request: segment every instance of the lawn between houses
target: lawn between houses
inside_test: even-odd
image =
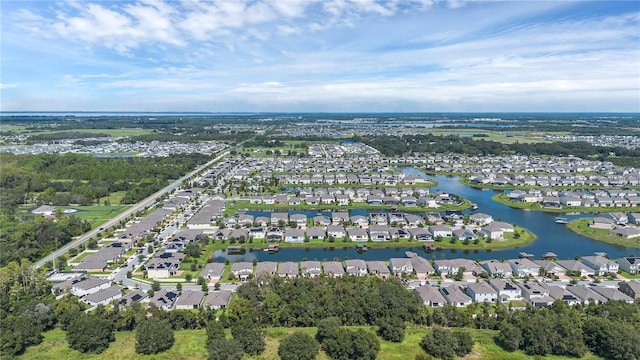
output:
[[[613,212],[619,211],[630,212],[640,212],[640,207],[637,206],[633,207],[626,207],[622,208],[618,207],[595,207],[573,206],[570,207],[566,206],[558,209],[552,208],[543,208],[540,203],[535,202],[529,203],[514,202],[509,199],[506,194],[502,193],[492,195],[492,200],[496,202],[516,209],[527,210],[533,210],[554,213],[564,213],[575,212],[590,213]]]
[[[606,229],[600,229],[589,227],[589,222],[592,220],[588,218],[579,218],[568,223],[567,226],[570,230],[576,233],[596,240],[627,247],[640,247],[640,238],[630,239],[626,239],[619,236],[611,235],[609,234],[610,230]]]
[[[175,343],[171,348],[164,352],[152,355],[140,355],[135,353],[135,332],[115,332],[115,340],[102,354],[83,354],[75,350],[70,349],[66,340],[66,332],[57,329],[44,333],[44,341],[40,344],[27,349],[22,358],[38,360],[61,359],[114,360],[144,359],[167,360],[182,360],[203,359],[207,358],[205,330],[183,330],[175,332]],[[476,342],[472,353],[463,359],[490,360],[524,360],[532,358],[521,351],[509,352],[502,349],[493,341],[493,337],[498,331],[486,330],[466,329],[471,332]],[[388,342],[380,339],[381,348],[377,358],[381,360],[399,360],[414,359],[416,355],[422,352],[419,346],[420,342],[430,329],[425,327],[412,327],[406,329],[404,342],[398,343]],[[265,329],[266,350],[259,356],[244,356],[243,359],[279,359],[277,352],[280,340],[295,331],[299,331],[315,337],[316,328],[284,328],[278,327]],[[543,358],[549,360],[576,359],[572,358],[549,355]],[[361,327],[348,327],[353,329],[360,328],[373,332],[377,329],[374,325]],[[327,360],[331,359],[321,350],[316,359],[321,360]],[[592,354],[588,354],[581,359],[592,360],[602,359]],[[226,330],[227,338],[231,332]]]

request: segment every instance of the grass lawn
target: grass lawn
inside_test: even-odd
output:
[[[587,218],[579,218],[581,219],[576,219],[570,222],[567,226],[570,230],[579,234],[596,240],[618,245],[629,247],[640,247],[640,238],[630,239],[625,239],[621,237],[609,234],[610,230],[604,229],[598,229],[589,227],[588,225],[591,219]]]
[[[22,357],[26,359],[63,359],[114,360],[136,359],[179,360],[205,359],[207,355],[206,348],[206,330],[184,330],[175,332],[175,344],[168,350],[159,354],[144,356],[135,353],[135,332],[116,332],[116,340],[101,354],[83,354],[69,348],[63,330],[54,330],[45,333],[43,343],[28,349]],[[429,328],[407,328],[404,341],[400,343],[393,343],[381,340],[381,349],[378,355],[379,360],[411,360],[422,351],[419,344]],[[511,360],[532,359],[520,351],[510,353],[503,350],[493,342],[493,337],[496,331],[488,330],[471,330],[476,342],[472,353],[463,359]],[[278,359],[277,352],[280,339],[296,331],[300,331],[314,337],[317,328],[271,328],[265,330],[266,338],[266,350],[260,356],[246,356],[242,359]],[[327,355],[320,351],[316,360],[329,360]],[[565,357],[547,356],[543,358],[552,360],[569,359]],[[582,359],[595,360],[601,359],[589,354]],[[375,332],[376,327],[359,327],[369,331]]]
[[[547,143],[551,141],[545,139],[545,135],[563,135],[567,132],[532,132],[516,131],[510,132],[496,131],[481,129],[450,129],[434,128],[432,129],[428,129],[427,132],[438,136],[452,135],[471,136],[474,134],[479,134],[486,135],[486,137],[477,137],[474,139],[483,139],[487,141],[494,141],[506,144],[511,144],[516,142],[523,143]]]
[[[119,206],[65,206],[61,208],[65,209],[70,208],[78,210],[77,212],[70,214],[78,217],[89,222],[93,228],[98,226],[122,212],[130,207],[121,205]]]
[[[619,270],[619,274],[625,278],[628,279],[640,279],[640,274],[631,274],[623,270]]]

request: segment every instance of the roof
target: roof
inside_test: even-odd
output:
[[[437,303],[442,304],[446,302],[445,298],[438,290],[438,289],[431,285],[427,284],[419,287],[415,289],[415,290],[424,302]]]
[[[106,300],[111,299],[121,294],[121,288],[117,286],[112,286],[105,289],[103,289],[92,294],[87,295],[83,297],[83,300],[90,303],[98,303]]]
[[[324,273],[327,274],[331,274],[340,275],[344,274],[345,271],[342,263],[337,261],[327,261],[322,264]]]
[[[298,273],[298,264],[294,262],[283,262],[279,264],[278,269],[278,274],[283,275],[297,275]]]
[[[470,283],[466,286],[470,289],[476,294],[497,294],[497,291],[488,284],[489,283],[483,282],[480,282],[476,283]]]
[[[182,294],[177,300],[175,304],[177,308],[177,306],[195,306],[199,305],[202,301],[205,295],[203,291],[185,290]]]
[[[208,293],[205,300],[204,304],[213,307],[218,307],[227,306],[230,300],[232,295],[232,291],[223,290],[218,291],[213,291]]]
[[[202,277],[221,277],[223,273],[225,264],[221,263],[206,263],[200,273],[201,278]]]
[[[269,274],[275,274],[277,269],[277,262],[265,261],[263,262],[258,262],[256,266],[256,271],[255,269],[256,275],[257,275],[263,272]]]

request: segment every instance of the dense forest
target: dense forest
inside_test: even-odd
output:
[[[179,178],[208,160],[207,156],[202,154],[176,155],[169,157],[150,158],[144,157],[116,158],[98,158],[90,155],[72,154],[13,155],[2,153],[0,157],[2,168],[0,175],[0,200],[3,212],[10,213],[19,205],[29,201],[35,195],[39,204],[63,205],[74,204],[86,205],[95,204],[98,199],[117,191],[125,191],[122,204],[135,203],[165,186],[171,181]]]
[[[620,166],[629,166],[640,167],[640,149],[628,149],[620,147],[601,147],[582,142],[576,142],[566,143],[562,142],[525,144],[521,143],[506,144],[469,137],[462,137],[454,135],[440,136],[429,134],[423,135],[418,134],[414,135],[392,136],[356,136],[353,140],[363,142],[377,149],[386,156],[400,156],[415,153],[450,153],[481,156],[518,154],[523,155],[552,155],[561,156],[572,155],[586,159],[597,159],[603,161],[609,161]]]

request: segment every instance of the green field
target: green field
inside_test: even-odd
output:
[[[67,209],[74,209],[79,210],[76,212],[69,215],[72,215],[88,221],[94,228],[100,225],[119,214],[130,207],[128,206],[64,206],[60,208]]]
[[[25,125],[2,125],[2,131],[11,131],[18,134],[46,135],[69,131],[96,134],[106,134],[115,137],[138,136],[152,133],[152,131],[147,129],[137,128],[102,129],[85,129],[59,130],[52,127],[33,129]]]
[[[69,348],[63,330],[53,330],[44,334],[44,341],[39,345],[27,349],[22,358],[27,359],[52,359],[125,360],[131,359],[182,360],[204,359],[208,356],[205,347],[206,335],[205,330],[184,330],[175,332],[175,342],[172,348],[162,353],[154,355],[139,355],[135,353],[135,332],[116,332],[116,340],[101,354],[83,354]],[[427,332],[429,328],[408,328],[403,343],[394,343],[381,341],[381,350],[378,355],[379,360],[411,360],[422,351],[419,346],[419,342]],[[505,351],[495,344],[492,338],[496,332],[489,330],[472,330],[476,343],[472,353],[463,359],[512,360],[523,360],[533,358],[519,351],[511,353]],[[246,356],[242,359],[278,359],[277,350],[280,339],[295,331],[301,331],[313,336],[316,332],[316,328],[271,328],[266,330],[266,339],[267,347],[264,353],[258,356]],[[547,356],[543,359],[556,360],[570,358],[554,356]],[[317,360],[328,360],[327,355],[322,352],[317,356]],[[586,355],[583,359],[594,360],[601,359],[592,355]],[[375,331],[376,327],[361,327],[370,331]]]
[[[545,143],[552,142],[544,137],[547,135],[565,135],[569,133],[565,132],[554,132],[512,131],[508,132],[502,131],[495,131],[483,129],[451,129],[433,128],[426,131],[428,133],[439,136],[453,135],[466,136],[473,136],[474,134],[478,134],[486,135],[486,137],[476,137],[473,139],[483,139],[487,141],[493,141],[506,144],[519,143]]]

